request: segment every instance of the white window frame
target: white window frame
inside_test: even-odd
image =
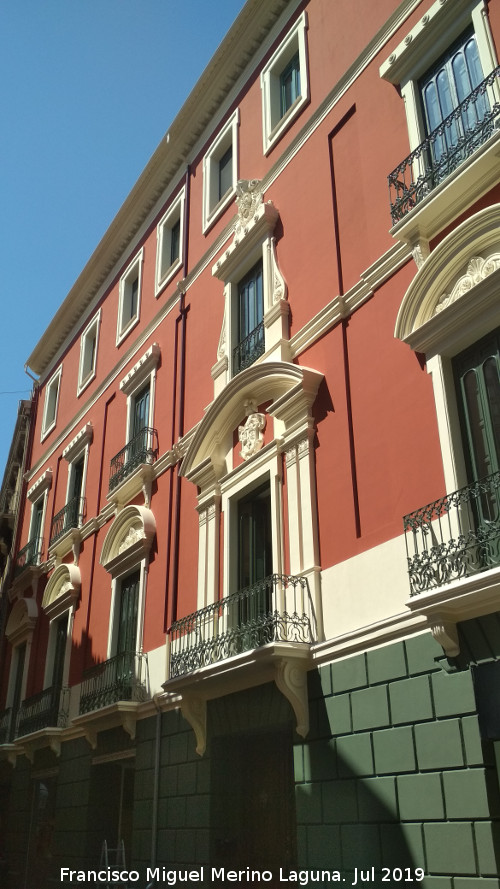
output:
[[[133,416],[133,403],[136,396],[142,388],[145,388],[149,381],[150,392],[149,401],[149,412],[148,427],[154,427],[154,409],[157,365],[160,359],[161,351],[159,345],[154,343],[120,382],[120,389],[127,397],[126,444],[130,439]]]
[[[90,322],[82,333],[80,345],[80,356],[77,395],[79,396],[95,377],[96,373],[97,356],[101,314],[101,309]],[[95,336],[95,344],[94,355],[92,365],[89,370],[85,373],[86,358],[88,350],[88,345],[92,336]]]
[[[148,559],[143,558],[135,564],[129,565],[122,573],[112,576],[112,587],[110,613],[110,619],[108,631],[107,658],[115,657],[118,638],[118,628],[120,601],[122,583],[135,572],[139,571],[139,588],[136,631],[135,652],[141,652],[143,647],[145,591]]]
[[[238,143],[239,109],[236,109],[214,140],[203,159],[203,232],[205,233],[215,220],[221,215],[223,211],[234,199],[238,177],[239,160]],[[219,198],[218,193],[219,162],[230,146],[232,149],[232,184],[226,193]]]
[[[66,503],[68,503],[70,490],[72,486],[72,478],[75,464],[77,464],[83,456],[84,462],[82,481],[82,490],[81,497],[85,496],[84,494],[86,486],[87,471],[90,445],[93,439],[93,428],[91,424],[87,423],[63,451],[63,458],[68,462],[68,473],[66,495]]]
[[[400,86],[406,114],[410,146],[412,152],[424,141],[426,136],[418,81],[466,29],[472,25],[475,36],[484,79],[492,72],[497,64],[492,37],[489,25],[485,0],[455,0],[451,3],[442,4],[441,0],[436,0],[428,11],[388,58],[380,68],[380,76],[392,83]]]
[[[41,437],[42,442],[54,428],[56,426],[62,373],[62,364],[55,372],[46,384],[45,392]],[[53,398],[53,406],[51,409],[51,401]]]
[[[142,283],[143,250],[142,248],[126,269],[120,279],[119,288],[119,300],[117,326],[116,344],[119,345],[137,324],[140,318],[140,310]],[[123,315],[127,300],[129,296],[131,284],[136,278],[138,282],[137,301],[136,312],[131,318],[125,321]]]
[[[229,337],[229,380],[238,375],[234,373],[233,362],[233,353],[235,348],[239,343],[239,284],[256,264],[262,261],[262,281],[264,316],[270,303],[269,294],[271,283],[269,279],[269,272],[265,260],[267,253],[265,241],[259,248],[246,256],[244,261],[226,285],[225,290]]]
[[[238,339],[238,292],[239,284],[251,268],[262,258],[263,274],[264,332],[264,355],[279,360],[288,360],[288,343],[289,339],[287,287],[277,262],[275,239],[273,233],[279,214],[270,201],[264,203],[261,199],[249,226],[237,227],[233,242],[213,267],[212,274],[224,283],[224,296],[225,304],[224,317],[218,349],[218,362],[212,369],[215,397],[235,375],[233,371],[233,351]],[[263,360],[261,355],[257,360]]]
[[[69,642],[72,637],[72,633],[74,613],[74,607],[70,607],[52,619],[49,624],[49,633],[47,645],[47,653],[45,665],[44,680],[43,689],[50,688],[52,684],[58,622],[66,617],[67,621],[66,634],[66,640],[62,683],[62,687],[67,686],[69,674],[70,656],[70,646]]]
[[[163,288],[170,282],[175,274],[183,267],[184,259],[184,221],[186,190],[184,186],[158,224],[157,231],[156,271],[155,288],[155,295],[158,297]],[[171,250],[171,237],[172,231],[177,222],[179,222],[179,256],[173,263],[169,262]],[[167,257],[168,267],[164,261],[165,256]]]
[[[265,483],[269,483],[271,502],[272,574],[283,575],[284,551],[283,531],[281,517],[283,510],[283,498],[281,462],[274,446],[273,453],[264,452],[261,458],[254,459],[251,465],[245,464],[236,468],[221,489],[221,511],[224,516],[223,577],[223,596],[226,597],[237,590],[238,564],[238,549],[234,544],[237,539],[237,526],[238,504],[241,499]]]
[[[261,72],[262,110],[263,132],[263,151],[266,156],[309,101],[310,95],[307,46],[306,34],[308,25],[307,15],[304,11],[297,21],[273,54]],[[285,114],[281,116],[281,89],[280,76],[297,51],[299,55],[300,81],[300,94]]]

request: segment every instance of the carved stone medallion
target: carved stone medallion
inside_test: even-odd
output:
[[[240,456],[245,460],[257,453],[263,447],[263,433],[266,423],[266,418],[264,413],[252,413],[248,416],[244,425],[239,426],[238,433],[239,440],[242,446]]]

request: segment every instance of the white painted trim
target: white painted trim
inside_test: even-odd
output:
[[[117,323],[116,345],[118,346],[124,340],[139,321],[140,317],[140,309],[142,286],[142,274],[144,258],[144,248],[141,248],[138,253],[130,263],[120,278],[119,287],[119,299]],[[124,324],[122,316],[124,309],[124,303],[126,296],[126,289],[130,281],[135,280],[136,276],[138,281],[137,302],[136,313]]]
[[[142,650],[143,635],[144,627],[144,605],[146,589],[147,567],[148,559],[146,555],[141,561],[132,567],[128,566],[123,573],[113,576],[112,581],[112,589],[110,609],[110,618],[108,630],[107,658],[110,659],[116,654],[116,649],[118,637],[118,626],[121,586],[124,581],[138,570],[139,572],[139,588],[136,633],[136,646],[135,651],[138,652]]]
[[[262,111],[263,153],[267,155],[292,123],[299,115],[310,99],[306,32],[308,26],[307,13],[303,12],[271,57],[262,70],[260,77],[262,96]],[[300,81],[300,95],[284,115],[280,117],[280,77],[285,67],[298,51],[299,57]]]
[[[236,192],[236,184],[238,180],[239,162],[238,139],[239,109],[236,109],[214,140],[203,158],[203,210],[202,229],[205,234],[209,228],[233,200]],[[229,148],[232,147],[232,184],[229,190],[219,199],[215,199],[213,194],[217,192],[219,165],[219,161]]]
[[[162,217],[157,226],[157,239],[155,285],[155,296],[158,297],[165,287],[179,270],[183,268],[185,247],[184,238],[184,226],[186,191],[186,187],[184,186]],[[166,268],[164,268],[163,257],[165,253],[170,254],[171,246],[171,231],[179,220],[179,257]]]
[[[101,308],[97,313],[84,330],[80,339],[80,354],[78,380],[77,391],[78,398],[96,376],[97,359],[101,316]],[[93,365],[84,378],[83,372],[86,349],[86,340],[95,328],[95,350],[94,354]]]
[[[43,414],[41,437],[42,442],[54,428],[56,424],[62,374],[62,363],[47,383],[45,389],[44,407]],[[49,405],[52,394],[52,390],[56,387],[52,416],[50,419],[48,417]]]

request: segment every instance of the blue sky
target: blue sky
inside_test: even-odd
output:
[[[0,70],[2,87],[0,151],[1,207],[0,268],[0,333],[0,475],[2,479],[20,399],[30,397],[31,383],[24,371],[26,360],[112,220],[217,47],[244,4],[244,0],[56,0],[2,0],[0,12]]]

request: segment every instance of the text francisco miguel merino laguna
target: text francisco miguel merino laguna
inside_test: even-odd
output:
[[[353,886],[375,883],[375,867],[364,870],[356,868],[348,880],[335,870],[291,870],[280,868],[278,876],[269,870],[257,870],[249,868],[233,870],[222,867],[201,867],[189,870],[170,870],[165,867],[146,868],[145,874],[135,870],[125,870],[115,867],[109,867],[97,870],[75,870],[68,868],[60,868],[60,882],[109,883],[139,882],[143,880],[147,882],[153,881],[155,885],[162,883],[173,887],[178,883],[225,882],[269,882],[278,878],[279,882],[297,883],[302,886],[306,886],[310,883],[339,882],[346,882]],[[382,882],[389,881],[393,877],[400,882],[421,882],[424,877],[424,871],[420,868],[382,868]]]

